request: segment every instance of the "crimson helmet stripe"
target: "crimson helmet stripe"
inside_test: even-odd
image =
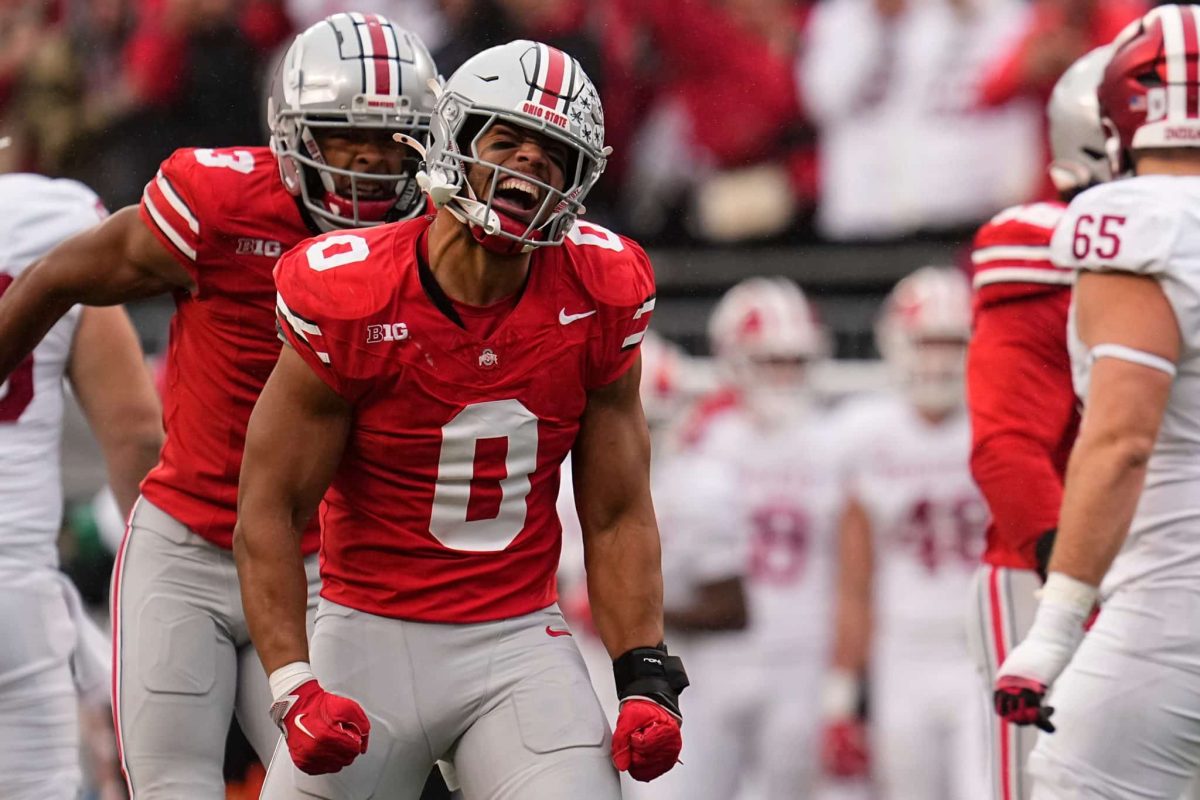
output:
[[[391,94],[390,77],[388,67],[388,50],[382,25],[377,15],[367,15],[366,20],[367,39],[370,43],[370,55],[373,59],[375,87],[375,94]],[[373,72],[369,68],[368,73]]]
[[[1167,119],[1181,119],[1187,116],[1186,91],[1186,58],[1184,26],[1184,20],[1179,8],[1175,6],[1166,6],[1159,8],[1157,15],[1163,31],[1164,54],[1166,59],[1167,79]]]
[[[545,76],[541,82],[542,91],[539,102],[542,106],[553,109],[557,104],[562,93],[567,58],[561,50],[543,45],[540,45],[546,52],[543,61],[545,65]]]
[[[399,59],[400,48],[395,27],[385,18],[376,14],[376,18],[380,23],[383,29],[387,56],[387,66],[390,86],[393,92],[398,93],[403,91],[400,78],[401,74]]]
[[[1187,77],[1186,96],[1188,117],[1200,117],[1200,54],[1200,9],[1190,5],[1185,7],[1187,11],[1183,16],[1183,27],[1186,50],[1185,59]],[[1188,53],[1193,54],[1191,58],[1186,57]]]

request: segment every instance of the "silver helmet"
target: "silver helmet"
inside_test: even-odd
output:
[[[422,183],[437,206],[445,206],[472,230],[479,242],[505,252],[526,252],[534,247],[560,244],[577,217],[584,213],[583,201],[603,171],[611,149],[604,145],[604,113],[596,88],[575,59],[557,49],[537,42],[518,40],[482,51],[464,63],[447,81],[438,98],[432,121],[432,133]],[[565,185],[560,189],[529,176],[479,158],[477,145],[481,136],[497,121],[540,133],[566,144],[571,155],[564,169]],[[508,176],[534,184],[539,207],[526,224],[501,215],[491,207],[497,186]],[[486,196],[477,198],[467,181],[467,169],[479,163],[493,170]]]
[[[1112,54],[1112,45],[1105,45],[1089,52],[1074,62],[1057,81],[1047,106],[1051,147],[1053,159],[1049,167],[1049,174],[1057,190],[1063,194],[1071,194],[1113,179],[1106,148],[1106,133],[1102,124],[1096,92]]]
[[[268,106],[272,150],[276,155],[285,187],[299,198],[322,229],[368,226],[416,216],[424,210],[424,198],[416,179],[420,158],[406,159],[399,174],[367,174],[331,167],[325,160],[312,131],[334,129],[379,129],[402,133],[419,142],[427,141],[434,95],[429,82],[437,79],[437,69],[426,47],[417,36],[378,14],[337,13],[298,34],[276,71]],[[336,192],[336,177],[349,178],[349,194]],[[383,198],[365,188],[363,184],[386,187]]]

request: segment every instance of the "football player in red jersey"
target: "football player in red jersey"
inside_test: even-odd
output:
[[[117,562],[113,586],[115,718],[130,792],[137,799],[223,798],[222,759],[230,715],[234,712],[265,763],[279,735],[262,708],[270,693],[246,630],[231,552],[237,486],[245,429],[254,402],[278,355],[272,270],[278,255],[321,230],[378,223],[420,214],[425,201],[415,181],[416,155],[390,139],[397,130],[422,139],[434,98],[425,85],[437,70],[420,40],[376,15],[336,14],[299,35],[283,59],[270,103],[273,148],[181,149],[165,160],[139,205],[121,210],[93,230],[70,239],[25,272],[0,301],[0,376],[6,375],[60,315],[77,302],[102,305],[171,292],[178,308],[171,327],[164,408],[167,437],[159,465],[146,478]],[[309,595],[315,607],[317,530],[310,524],[304,536]]]
[[[998,666],[1028,631],[1057,522],[1066,465],[1079,422],[1066,339],[1073,274],[1055,268],[1050,259],[1050,240],[1069,200],[1086,188],[1111,178],[1095,92],[1111,53],[1108,45],[1083,56],[1058,80],[1047,108],[1054,159],[1048,170],[1063,202],[1037,203],[1005,209],[979,230],[974,246],[974,328],[967,355],[968,401],[973,433],[972,472],[992,512],[983,564],[976,575],[970,624],[975,659],[989,697]],[[988,716],[993,800],[1029,800],[1031,788],[1023,767],[1034,743],[1035,731]]]
[[[451,760],[467,798],[620,798],[617,767],[646,782],[673,767],[681,747],[679,696],[687,677],[664,645],[659,541],[648,485],[648,435],[639,397],[639,350],[655,300],[652,268],[637,243],[576,218],[607,159],[600,98],[575,59],[545,44],[518,40],[474,55],[448,80],[436,104],[423,182],[439,210],[435,216],[361,232],[323,236],[284,255],[276,269],[280,326],[288,342],[251,418],[241,481],[235,551],[252,638],[268,671],[291,759],[276,757],[268,772],[263,798],[415,797],[434,759]],[[570,450],[593,618],[612,660],[621,710],[612,736],[555,597],[561,530],[556,511],[560,464]],[[322,499],[322,594],[311,645],[305,637],[301,526]]]

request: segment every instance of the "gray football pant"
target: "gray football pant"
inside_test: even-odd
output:
[[[280,741],[261,796],[262,800],[417,800],[434,761],[442,758],[454,764],[465,800],[620,800],[619,778],[609,758],[610,731],[572,636],[549,634],[567,629],[557,605],[517,618],[487,623],[454,625],[411,622],[366,614],[321,599],[311,644],[313,670],[326,689],[355,699],[365,708],[371,723],[368,751],[344,770],[330,775],[308,776],[292,765],[285,740]]]
[[[233,713],[264,764],[269,761],[280,733],[268,716],[272,700],[265,673],[249,638],[232,553],[208,543],[162,510],[140,498],[115,567],[112,597],[115,646],[115,707],[121,756],[133,800],[225,800],[223,765],[226,738]],[[313,555],[306,562],[309,584],[310,623],[319,587],[317,560]]]

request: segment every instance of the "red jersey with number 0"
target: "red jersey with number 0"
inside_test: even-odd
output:
[[[1055,267],[1050,258],[1050,240],[1067,207],[1060,203],[1038,203],[1006,209],[983,226],[976,236],[974,252],[975,322],[968,355],[968,398],[972,427],[972,472],[991,510],[984,561],[995,566],[1034,569],[1036,541],[1041,534],[1057,526],[1065,469],[1079,422],[1066,342],[1067,320],[1073,274]]]
[[[218,149],[180,149],[167,159],[146,187],[140,206],[141,219],[194,280],[195,290],[175,293],[176,313],[171,323],[163,403],[166,440],[159,463],[142,484],[143,496],[211,543],[229,549],[236,520],[237,487],[247,425],[252,408],[277,359],[281,344],[276,333],[273,268],[279,256],[312,234],[291,195],[283,187],[274,155],[265,147]],[[305,534],[304,551],[313,553],[317,547],[316,521]]]
[[[284,255],[276,269],[281,327],[288,340],[322,380],[354,406],[354,422],[344,456],[322,507],[321,594],[331,601],[373,614],[421,621],[459,623],[503,619],[527,613],[555,602],[561,531],[556,511],[560,464],[575,441],[589,391],[618,379],[634,362],[655,301],[651,266],[638,244],[597,226],[578,222],[561,246],[534,250],[527,283],[515,307],[489,337],[480,338],[460,327],[435,303],[431,274],[419,265],[419,241],[432,216],[364,231],[325,235]]]

